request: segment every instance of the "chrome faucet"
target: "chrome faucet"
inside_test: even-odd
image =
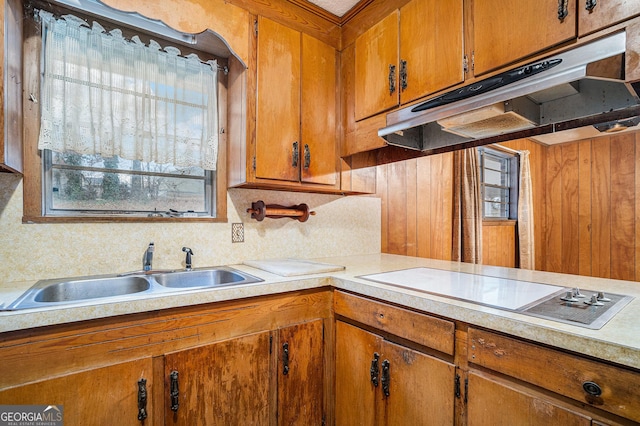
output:
[[[142,263],[143,261],[143,269],[146,273],[146,271],[150,271],[152,268],[152,264],[154,248],[154,242],[150,242],[148,247],[144,253]]]
[[[192,255],[194,255],[193,251],[190,248],[186,247],[182,247],[182,251],[186,253],[186,258],[185,262],[187,271],[191,271],[192,269]]]

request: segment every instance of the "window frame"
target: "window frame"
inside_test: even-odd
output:
[[[215,176],[209,183],[211,190],[209,196],[212,216],[184,217],[169,216],[151,217],[140,215],[86,214],[82,215],[68,214],[47,214],[45,200],[45,180],[43,176],[45,164],[45,155],[37,148],[40,125],[40,109],[37,102],[41,84],[41,63],[42,41],[40,24],[33,18],[30,4],[25,1],[24,6],[19,8],[23,16],[23,24],[22,33],[5,34],[6,38],[18,41],[6,47],[20,53],[22,70],[24,78],[23,83],[26,100],[23,104],[22,118],[23,124],[24,160],[23,185],[23,223],[94,222],[227,222],[227,135],[224,131],[227,125],[228,91],[228,77],[225,72],[218,72],[218,120],[220,132],[217,170],[213,172]],[[134,33],[151,38],[163,44],[174,45],[187,52],[194,52],[193,46],[184,46],[175,40],[167,40],[160,35],[147,33],[142,29],[136,29]],[[58,5],[54,8],[56,13],[65,12],[86,19],[102,20],[100,16],[93,16],[85,11],[70,10]],[[199,52],[216,58],[220,67],[227,67],[227,60],[206,52]],[[114,25],[124,30],[129,30],[124,23]],[[14,0],[20,5],[20,0]]]
[[[478,148],[478,166],[480,174],[480,183],[483,221],[512,221],[517,220],[518,197],[519,189],[519,158],[517,154],[507,152],[496,147],[484,146]],[[485,200],[485,186],[489,186],[508,190],[507,217],[502,216],[498,217],[494,216],[487,216],[485,209],[486,203],[490,200]],[[506,172],[498,171],[507,176],[508,185],[485,184],[485,154],[498,159],[509,168]]]

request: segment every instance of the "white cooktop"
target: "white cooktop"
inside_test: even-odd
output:
[[[563,287],[545,284],[479,275],[426,268],[413,268],[403,270],[359,276],[363,279],[393,285],[446,297],[454,298],[508,310],[518,310],[539,300],[564,291]]]

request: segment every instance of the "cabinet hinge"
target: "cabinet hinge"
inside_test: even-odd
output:
[[[273,335],[270,335],[269,338],[269,353],[272,354],[273,340]]]
[[[466,54],[463,57],[462,65],[463,67],[463,73],[466,74],[468,73],[469,69],[468,62],[468,58]]]
[[[257,166],[256,165],[256,157],[254,156],[252,160],[252,168],[255,172]]]
[[[475,70],[475,51],[472,51],[471,64],[471,70],[474,74]]]
[[[460,378],[460,376],[456,374],[454,381],[454,391],[455,397],[459,399],[461,395]]]
[[[258,19],[254,20],[254,36],[257,37],[258,35],[258,20],[256,20]]]

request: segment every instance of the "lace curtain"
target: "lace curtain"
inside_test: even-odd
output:
[[[82,154],[99,154],[105,157],[118,156],[128,159],[187,167],[196,166],[209,170],[216,170],[218,146],[217,65],[215,61],[204,63],[194,54],[182,58],[179,49],[172,47],[163,48],[152,40],[147,47],[136,35],[131,41],[124,39],[119,29],[108,32],[95,21],[90,29],[83,20],[71,15],[56,18],[48,12],[40,11],[43,28],[43,83],[41,93],[41,126],[38,148],[63,152],[70,151]]]

